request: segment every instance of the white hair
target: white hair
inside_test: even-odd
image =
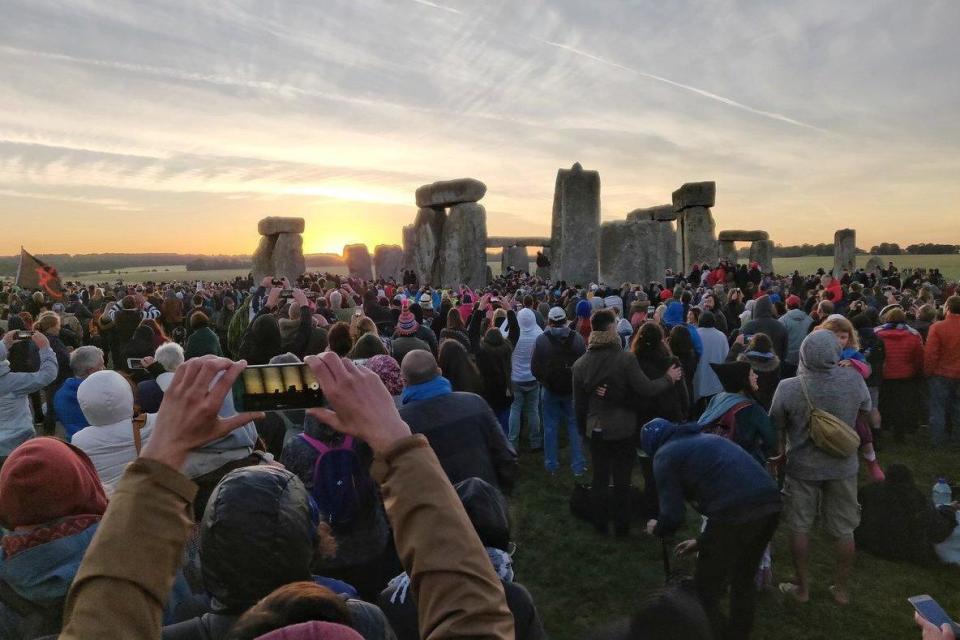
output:
[[[163,366],[166,371],[172,372],[183,363],[185,358],[183,348],[177,342],[167,342],[157,348],[154,357],[156,361]]]
[[[104,353],[100,348],[90,345],[86,345],[75,349],[70,355],[70,365],[74,375],[79,378],[83,378],[94,372],[104,368]]]

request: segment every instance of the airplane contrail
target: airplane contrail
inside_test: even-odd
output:
[[[779,113],[762,110],[699,88],[677,82],[668,78],[629,67],[562,43],[545,40],[538,40],[543,43],[587,58],[606,65],[679,88],[751,113],[757,115],[796,126],[824,133],[830,133],[826,130]]]

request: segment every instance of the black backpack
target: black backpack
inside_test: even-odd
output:
[[[570,350],[577,334],[571,329],[567,338],[561,341],[551,333],[546,333],[547,338],[557,349],[553,351],[546,364],[546,373],[543,383],[546,388],[553,393],[560,395],[569,395],[573,392],[572,373],[572,367],[579,357]]]

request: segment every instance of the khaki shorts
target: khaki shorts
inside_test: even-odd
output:
[[[813,528],[815,520],[819,514],[822,527],[830,535],[837,538],[851,537],[860,522],[860,507],[857,497],[857,476],[839,480],[813,481],[801,480],[787,475],[783,489],[784,497],[783,525],[787,530],[797,533],[807,533]]]

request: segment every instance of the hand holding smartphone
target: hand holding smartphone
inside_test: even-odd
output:
[[[919,616],[939,629],[944,625],[949,625],[955,634],[960,633],[960,625],[957,625],[935,600],[929,595],[924,594],[908,598],[908,600],[914,607]]]

